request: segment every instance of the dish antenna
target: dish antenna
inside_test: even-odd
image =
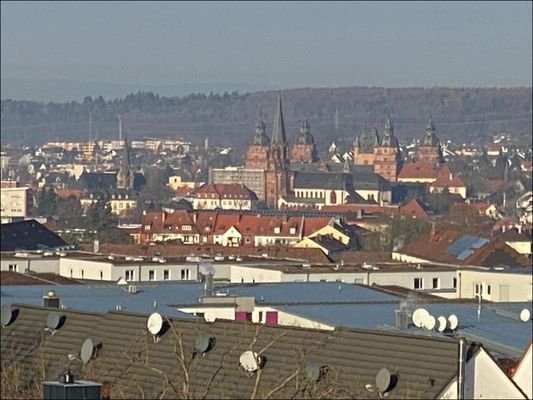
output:
[[[260,356],[256,353],[249,350],[242,353],[239,359],[239,363],[240,365],[246,373],[251,374],[256,371],[264,365],[264,358]]]
[[[432,330],[435,328],[436,324],[436,320],[434,316],[428,314],[425,318],[423,322],[423,326],[422,327],[428,330]]]
[[[161,333],[163,326],[163,319],[161,315],[159,313],[155,312],[150,315],[147,321],[147,328],[149,332],[153,335],[154,341],[155,342],[157,343],[160,339],[159,333],[160,334]]]
[[[449,327],[449,329],[453,331],[454,330],[457,328],[458,324],[458,319],[456,315],[453,314],[448,317]]]
[[[531,312],[526,308],[520,312],[520,320],[524,322],[528,322],[530,320],[531,316]]]
[[[214,337],[207,336],[205,335],[200,335],[195,341],[193,353],[193,355],[200,354],[203,356],[215,346],[216,340]]]
[[[442,316],[439,316],[437,319],[437,324],[438,322],[437,329],[440,332],[444,332],[446,329],[448,321],[447,321],[446,317]]]
[[[386,368],[381,368],[376,375],[375,382],[375,386],[380,393],[385,393],[389,387],[391,382],[391,375],[390,371]]]
[[[327,365],[324,365],[316,361],[312,360],[306,364],[305,369],[305,374],[308,379],[314,382],[318,382],[324,378],[327,373],[329,369]]]
[[[48,314],[46,323],[47,327],[46,326],[45,330],[53,332],[52,333],[53,336],[57,330],[61,327],[64,317],[59,314],[60,313],[54,312],[52,312]]]
[[[84,364],[87,364],[92,358],[94,354],[95,347],[93,342],[91,338],[87,338],[83,343],[81,347],[80,356],[81,359]]]
[[[1,323],[2,327],[6,327],[12,323],[15,320],[18,313],[18,309],[14,309],[9,305],[3,305],[1,308]]]
[[[422,326],[423,321],[429,316],[429,312],[426,309],[422,308],[418,308],[413,312],[412,317],[413,324],[419,328],[423,327]]]

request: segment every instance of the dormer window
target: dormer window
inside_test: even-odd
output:
[[[188,231],[192,230],[192,226],[190,225],[182,225],[182,230]]]
[[[280,232],[280,227],[274,227],[274,232],[275,234],[279,234]]]
[[[290,234],[296,234],[296,229],[295,227],[291,227],[290,230]]]

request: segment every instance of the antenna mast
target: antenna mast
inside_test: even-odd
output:
[[[119,141],[122,141],[122,115],[118,114],[117,116],[119,123]]]

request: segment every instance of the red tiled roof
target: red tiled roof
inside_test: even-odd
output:
[[[400,215],[410,216],[425,220],[429,219],[429,216],[422,205],[421,205],[417,199],[413,198],[408,202],[400,207]]]
[[[78,200],[82,195],[84,191],[81,189],[62,189],[56,188],[55,191],[56,195],[60,198],[65,199],[71,196],[75,196]]]
[[[214,195],[218,198],[232,198],[257,199],[255,193],[242,184],[233,183],[231,184],[205,184],[200,187],[194,191],[194,196],[202,198],[206,197],[209,195]]]
[[[465,187],[464,182],[456,175],[451,172],[448,166],[445,164],[438,169],[436,179],[431,185],[435,187]]]
[[[403,166],[398,176],[399,179],[436,179],[438,174],[438,166],[430,163],[422,162],[406,162]]]

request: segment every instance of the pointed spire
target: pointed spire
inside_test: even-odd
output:
[[[430,114],[429,120],[426,127],[426,133],[429,135],[435,132],[435,126],[432,120],[432,116]]]
[[[393,134],[393,129],[394,129],[393,125],[391,121],[390,115],[388,113],[386,123],[385,122],[384,134],[387,135],[392,136]]]
[[[130,166],[130,161],[129,144],[127,136],[127,134],[124,134],[123,147],[124,145],[123,152],[123,158],[122,163],[129,168]]]
[[[281,96],[278,95],[277,105],[274,116],[273,123],[273,127],[271,143],[273,145],[283,145],[287,144],[284,124],[282,108]]]
[[[349,159],[347,156],[344,161],[343,169],[343,173],[351,173],[351,168],[350,164]]]

